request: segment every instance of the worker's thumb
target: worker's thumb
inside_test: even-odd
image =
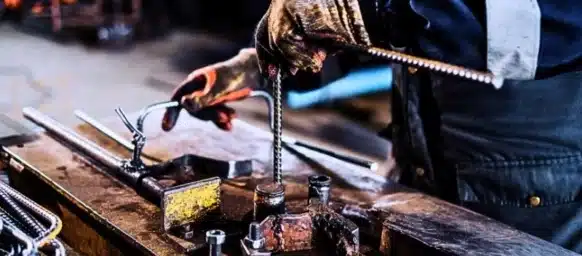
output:
[[[165,113],[162,120],[162,129],[165,131],[170,131],[175,125],[178,119],[181,109],[181,107],[171,107],[173,108],[168,108]]]

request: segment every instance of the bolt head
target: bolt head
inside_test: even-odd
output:
[[[263,248],[265,243],[265,239],[263,238],[255,240],[249,239],[251,238],[246,237],[245,239],[244,237],[244,242],[247,246],[251,248],[251,249],[258,250]]]
[[[210,230],[206,232],[206,242],[210,244],[217,245],[223,244],[225,241],[225,232],[221,230]]]
[[[186,239],[192,239],[194,235],[194,232],[192,231],[188,231],[183,233],[183,238]]]

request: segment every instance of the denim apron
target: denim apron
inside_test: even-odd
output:
[[[393,95],[393,133],[394,155],[402,171],[401,182],[447,200],[454,202],[536,236],[537,236],[582,254],[582,72],[571,72],[542,80],[520,81],[507,81],[499,91],[490,86],[449,78],[425,74],[420,71],[406,76],[405,86],[396,86]]]
[[[453,78],[426,73],[421,70],[403,67],[405,75],[393,88],[392,99],[393,120],[392,129],[393,154],[401,171],[400,182],[481,213],[521,230],[582,254],[582,72],[571,72],[544,79],[534,80],[539,42],[525,44],[511,40],[508,35],[514,35],[539,41],[539,30],[530,29],[518,23],[526,23],[535,28],[540,19],[539,10],[532,6],[529,13],[515,14],[524,11],[525,4],[513,4],[515,10],[509,11],[513,25],[498,15],[509,9],[502,6],[513,1],[487,0],[488,50],[488,68],[511,78],[498,90],[490,86]],[[504,50],[520,50],[512,55],[507,55]],[[530,3],[535,1],[515,0]]]

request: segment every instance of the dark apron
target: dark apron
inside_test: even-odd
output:
[[[406,86],[396,86],[393,95],[393,133],[394,155],[402,172],[400,182],[469,208],[519,229],[582,254],[582,72],[569,73],[543,80],[527,81],[509,81],[498,91],[492,87],[451,78],[429,76],[420,72],[413,74],[408,73]]]

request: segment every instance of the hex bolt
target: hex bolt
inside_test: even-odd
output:
[[[182,227],[181,226],[180,233],[182,237],[182,238],[188,240],[193,238],[194,232],[191,227],[191,225],[187,225]]]
[[[313,175],[308,177],[308,181],[309,185],[308,186],[308,202],[311,203],[317,200],[324,205],[328,205],[330,195],[331,179],[329,176],[323,175]]]
[[[222,250],[221,246],[225,241],[225,232],[221,230],[210,230],[206,232],[206,241],[209,246],[209,255],[212,256],[222,256]]]
[[[272,254],[269,252],[264,250],[265,244],[265,240],[259,223],[255,222],[251,222],[249,226],[249,232],[245,238],[241,242],[241,246],[242,252],[244,256],[269,256]]]
[[[253,241],[262,239],[262,232],[260,229],[260,224],[256,222],[252,222],[249,226],[249,231],[248,235],[249,239],[253,240]]]

